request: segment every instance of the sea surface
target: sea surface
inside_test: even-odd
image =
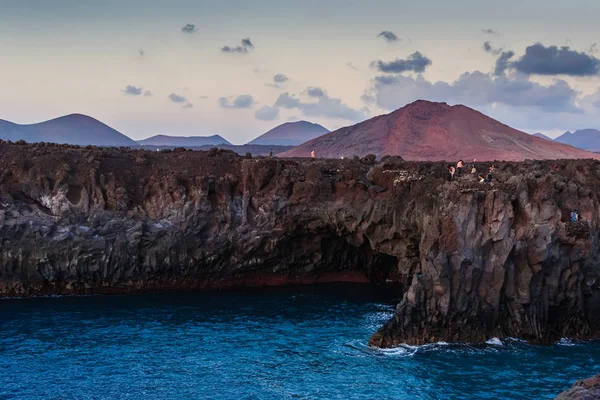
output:
[[[386,351],[370,349],[366,344],[369,337],[392,313],[398,292],[360,285],[325,285],[323,286],[230,292],[18,299],[0,299],[0,399],[420,399],[551,399],[578,379],[589,377],[600,371],[600,343],[563,341],[553,346],[537,346],[514,340],[492,342],[483,346],[438,344],[418,347],[408,346]]]

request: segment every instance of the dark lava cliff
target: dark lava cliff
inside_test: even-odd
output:
[[[591,160],[497,163],[496,182],[492,185],[479,185],[471,175],[447,183],[444,163],[417,163],[388,158],[374,165],[373,160],[245,159],[227,151],[194,152],[190,151],[158,152],[45,145],[0,144],[0,296],[105,293],[254,286],[333,281],[402,282],[406,289],[394,315],[370,340],[373,345],[388,347],[399,344],[444,341],[480,342],[493,337],[517,337],[544,343],[564,337],[591,338],[600,334],[600,266],[598,255],[600,212],[600,162]],[[567,221],[570,210],[579,209],[584,221],[574,223]]]

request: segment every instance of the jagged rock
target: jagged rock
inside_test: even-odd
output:
[[[591,338],[600,336],[600,267],[597,243],[600,223],[600,181],[598,160],[542,161],[533,164],[496,162],[495,184],[478,184],[476,177],[466,173],[453,183],[445,181],[445,162],[409,162],[393,158],[372,166],[357,160],[243,158],[231,152],[150,152],[142,150],[0,144],[0,296],[54,294],[123,293],[156,290],[196,289],[308,283],[335,281],[403,283],[405,291],[393,317],[371,337],[371,345],[387,347],[403,343],[442,341],[482,342],[493,337],[517,337],[544,344],[564,337]],[[569,212],[577,208],[584,221],[571,223]],[[477,168],[485,171],[490,164],[478,163]],[[564,190],[557,190],[557,182],[565,182]]]

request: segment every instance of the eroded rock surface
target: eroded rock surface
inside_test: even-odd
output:
[[[569,389],[563,392],[556,397],[555,400],[595,400],[600,399],[600,373],[594,377],[578,381]]]
[[[406,343],[449,341],[481,342],[493,337],[518,337],[537,342],[550,342],[564,337],[579,338],[600,336],[600,264],[598,259],[600,163],[594,160],[496,163],[495,184],[482,186],[469,174],[452,183],[445,180],[445,164],[406,162],[392,156],[377,164],[370,160],[250,159],[225,151],[192,152],[183,150],[164,152],[0,143],[0,295],[13,296],[56,294],[121,293],[154,290],[197,289],[337,281],[405,283],[406,290],[393,318],[371,337],[370,344],[385,347]],[[571,209],[578,209],[584,221],[572,224],[568,217]]]

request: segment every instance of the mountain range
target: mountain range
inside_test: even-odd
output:
[[[81,145],[141,147],[155,145],[157,149],[180,147],[199,149],[214,147],[228,148],[242,154],[267,155],[273,150],[273,154],[283,157],[308,157],[314,150],[317,157],[341,157],[362,156],[372,153],[379,157],[386,155],[399,155],[408,160],[466,160],[508,160],[574,158],[598,158],[597,154],[582,150],[577,147],[592,151],[600,151],[600,131],[593,129],[580,130],[573,133],[567,132],[554,140],[540,133],[532,135],[516,130],[466,106],[432,102],[419,100],[389,114],[381,115],[363,122],[331,132],[320,125],[304,121],[283,123],[244,145],[235,146],[219,135],[186,137],[158,135],[137,142],[107,125],[91,117],[79,114],[72,114],[36,124],[22,125],[0,119],[0,139],[15,141],[67,143]]]
[[[585,149],[591,151],[600,151],[600,130],[594,129],[585,129],[583,130],[578,130],[572,133],[573,132],[568,131],[562,135],[556,138],[555,141],[573,146],[578,148]]]
[[[305,121],[288,122],[274,128],[245,145],[234,146],[220,135],[187,137],[167,135],[156,135],[146,139],[135,141],[105,124],[89,116],[78,114],[71,114],[47,121],[28,125],[21,125],[0,119],[0,139],[14,141],[23,140],[30,143],[39,142],[65,143],[79,145],[93,145],[106,147],[117,146],[125,146],[132,147],[147,146],[159,148],[167,148],[182,147],[199,149],[208,146],[214,146],[232,149],[241,154],[248,152],[255,154],[269,154],[270,147],[274,147],[274,154],[329,132],[323,126]],[[266,150],[260,147],[267,146]]]
[[[378,116],[358,124],[340,129],[305,143],[279,155],[283,157],[308,157],[314,150],[316,156],[333,158],[359,156],[374,154],[379,157],[387,155],[398,155],[408,160],[497,160],[518,161],[526,159],[593,158],[600,156],[557,142],[544,139],[516,130],[464,105],[451,106],[445,103],[437,103],[419,100],[389,114]]]

